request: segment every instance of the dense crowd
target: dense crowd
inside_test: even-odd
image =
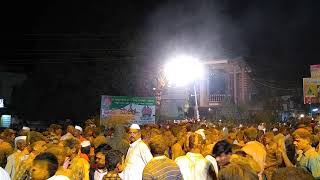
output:
[[[177,180],[181,179],[190,180],[205,180],[209,179],[232,180],[240,179],[249,180],[261,179],[270,180],[320,179],[320,126],[308,121],[302,121],[293,126],[288,124],[278,124],[268,128],[265,124],[255,125],[230,124],[194,123],[167,124],[159,125],[155,124],[143,125],[132,124],[125,126],[121,124],[108,127],[96,124],[92,121],[86,121],[82,127],[78,125],[69,125],[65,127],[54,123],[44,131],[36,131],[24,126],[21,130],[5,129],[1,132],[0,141],[0,180],[26,180],[24,179],[43,180],[47,179],[76,180],[116,180],[120,179],[129,180],[137,180],[141,179],[152,180]]]

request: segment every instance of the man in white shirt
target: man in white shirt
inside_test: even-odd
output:
[[[215,174],[211,172],[210,163],[210,162],[201,155],[201,151],[202,147],[205,143],[205,142],[201,135],[196,133],[192,133],[187,140],[187,144],[189,149],[189,151],[185,156],[181,156],[176,159],[175,160],[175,161],[179,167],[182,174],[184,180],[207,180],[212,179],[212,175]]]
[[[19,136],[15,138],[15,147],[17,151],[10,155],[9,155],[7,159],[7,163],[5,169],[8,173],[11,178],[13,178],[15,175],[17,169],[21,164],[22,161],[27,159],[29,155],[27,154],[29,154],[26,141],[27,140],[27,136]]]
[[[120,178],[126,180],[138,180],[142,179],[143,170],[146,165],[153,157],[148,147],[141,139],[141,131],[139,125],[135,124],[132,124],[129,129],[129,134],[130,138],[129,138],[131,143],[126,156],[125,163],[125,167],[122,173],[119,174]]]
[[[11,179],[8,173],[1,167],[0,168],[0,179],[3,180],[10,180]]]

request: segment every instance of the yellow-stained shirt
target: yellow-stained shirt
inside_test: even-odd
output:
[[[68,177],[73,180],[89,180],[89,176],[90,166],[89,162],[84,159],[77,156],[72,160],[68,169],[70,169],[71,173]]]
[[[15,152],[9,156],[8,157],[7,164],[5,168],[6,172],[7,171],[11,178],[15,178],[14,177],[16,173],[16,170],[19,169],[20,165],[21,165],[21,161],[23,161],[27,159],[29,151],[26,149],[22,151],[19,150]]]
[[[24,178],[28,176],[32,166],[33,161],[36,156],[35,154],[31,153],[27,159],[25,160],[21,160],[19,164],[18,164],[16,168],[16,172],[14,176],[13,180],[21,180],[26,179]]]
[[[172,148],[172,160],[174,160],[179,157],[182,156],[186,155],[185,154],[185,153],[182,148],[182,146],[178,143],[177,143],[173,145]]]
[[[267,155],[265,147],[260,143],[256,141],[251,141],[247,143],[246,143],[244,147],[242,149],[245,153],[249,155],[259,164],[260,168],[260,171],[261,173],[264,169],[265,164],[266,160],[266,155]]]
[[[0,165],[1,167],[5,167],[5,166],[7,162],[7,157],[13,153],[13,148],[10,143],[6,142],[4,142],[4,141],[0,143]]]

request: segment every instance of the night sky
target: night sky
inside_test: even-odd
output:
[[[262,82],[266,82],[275,87],[284,88],[301,88],[301,78],[309,76],[309,64],[320,64],[318,54],[320,49],[319,0],[310,0],[306,1],[296,0],[216,0],[124,1],[113,1],[68,1],[36,2],[32,1],[10,2],[2,5],[1,16],[1,63],[6,71],[22,73],[26,74],[28,78],[20,87],[16,87],[13,94],[12,110],[29,120],[34,119],[39,120],[43,118],[53,120],[66,118],[83,119],[91,115],[97,115],[99,111],[99,102],[101,94],[147,96],[152,95],[153,80],[160,65],[169,57],[178,53],[188,53],[203,59],[244,57],[253,69],[255,78]]]

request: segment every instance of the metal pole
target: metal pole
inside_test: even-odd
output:
[[[197,95],[196,90],[196,86],[194,82],[194,90],[195,104],[194,110],[196,119],[198,122],[200,119],[198,106]]]

